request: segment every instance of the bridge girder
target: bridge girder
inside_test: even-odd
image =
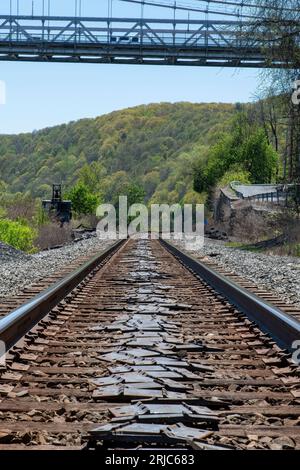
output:
[[[0,60],[20,61],[110,63],[195,66],[246,67],[286,67],[290,65],[276,57],[276,49],[280,44],[280,38],[269,37],[267,32],[253,26],[250,22],[199,20],[172,20],[129,18],[87,18],[28,16],[0,16]],[[272,46],[272,60],[267,52]]]

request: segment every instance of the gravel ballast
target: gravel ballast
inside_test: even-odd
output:
[[[24,253],[23,252],[12,247],[0,241],[0,265],[7,262],[14,260],[27,259],[29,256]]]
[[[300,258],[256,253],[227,247],[221,242],[206,239],[204,247],[190,254],[200,257],[206,256],[212,258],[214,262],[235,273],[253,282],[257,285],[276,293],[288,303],[300,305]],[[80,256],[91,255],[96,251],[100,251],[108,247],[113,242],[109,241],[102,241],[92,237],[64,247],[31,255],[27,255],[3,244],[0,245],[0,297],[9,297],[15,295],[25,288],[45,277],[55,274]]]
[[[76,243],[52,250],[40,252],[32,255],[27,255],[4,244],[0,244],[0,298],[9,297],[16,295],[23,289],[29,286],[43,278],[56,273],[68,266],[69,263],[74,261],[81,256],[92,256],[93,253],[103,250],[113,243],[110,241],[104,241],[100,240],[95,237],[91,237],[80,241]]]
[[[206,239],[204,246],[196,251],[191,252],[192,256],[201,257],[206,256],[212,258],[213,261],[226,269],[235,273],[253,282],[257,285],[275,293],[284,300],[291,304],[295,304],[300,306],[300,259],[296,257],[281,256],[258,253],[228,247],[222,242]],[[186,249],[183,243],[176,243]]]

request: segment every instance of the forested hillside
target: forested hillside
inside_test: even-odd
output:
[[[206,160],[209,149],[216,141],[216,136],[229,129],[236,107],[230,104],[220,104],[162,103],[135,107],[119,111],[93,119],[85,119],[27,134],[0,136],[0,185],[5,186],[10,193],[28,191],[34,196],[43,197],[50,196],[52,183],[61,182],[67,191],[80,177],[84,179],[84,175],[96,175],[95,179],[104,200],[112,201],[122,185],[133,182],[144,188],[146,199],[156,202],[193,202],[200,196],[193,191],[193,170]]]

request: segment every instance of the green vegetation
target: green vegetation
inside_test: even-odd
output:
[[[237,165],[233,165],[229,170],[227,170],[219,181],[219,185],[220,187],[224,187],[235,181],[237,181],[242,184],[250,184],[251,182],[250,173],[241,167]]]
[[[50,197],[53,183],[62,183],[65,197],[71,199],[75,217],[95,224],[95,209],[100,202],[117,204],[120,195],[127,195],[129,205],[136,203],[204,203],[209,200],[215,186],[227,186],[232,180],[244,183],[266,183],[280,180],[284,173],[279,157],[284,145],[284,134],[281,124],[267,120],[269,105],[272,112],[278,108],[277,102],[260,101],[252,105],[169,103],[154,104],[122,110],[94,119],[85,119],[28,134],[12,135],[0,135],[0,221],[12,222],[31,231],[32,237],[38,232],[36,240],[24,244],[24,250],[31,251],[34,242],[39,246],[45,246],[44,239],[53,240],[58,244],[70,234],[60,231],[55,238],[53,234],[55,220],[50,220],[40,211],[41,199]],[[7,237],[8,229],[6,224],[0,239],[17,246],[13,236]]]
[[[235,105],[221,104],[162,103],[126,109],[93,119],[85,119],[67,124],[45,129],[31,134],[9,135],[0,136],[0,177],[11,193],[28,191],[35,197],[46,198],[50,196],[52,183],[62,183],[67,191],[79,182],[84,183],[93,194],[100,196],[102,201],[115,203],[118,196],[131,184],[137,185],[145,190],[145,201],[166,202],[181,202],[188,197],[193,199],[197,197],[193,191],[193,172],[199,161],[205,161],[211,145],[215,143],[216,135],[229,129],[231,119],[235,112]]]
[[[34,240],[37,234],[35,230],[28,225],[24,223],[12,221],[7,219],[0,219],[0,240],[18,249],[23,251],[30,252],[34,251]]]
[[[226,242],[225,245],[226,247],[233,248],[242,248],[246,246],[244,243],[240,242]]]
[[[83,184],[89,192],[104,202],[116,203],[120,195],[131,191],[130,187],[140,187],[144,196],[137,199],[157,203],[204,202],[208,191],[217,183],[226,184],[231,179],[247,182],[264,183],[274,180],[278,171],[278,157],[257,117],[248,116],[250,105],[172,103],[161,103],[127,109],[93,119],[86,119],[28,134],[13,136],[0,136],[0,168],[2,181],[0,186],[8,187],[12,193],[29,191],[35,197],[49,197],[52,182],[62,182],[67,191],[78,184]],[[87,208],[75,208],[76,212],[86,213]]]
[[[264,130],[255,124],[249,125],[246,112],[238,112],[232,122],[231,132],[223,134],[220,138],[218,143],[211,147],[206,161],[201,161],[195,171],[194,184],[195,190],[199,192],[208,191],[216,185],[218,181],[222,185],[234,180],[249,183],[269,183],[275,180],[278,171],[279,157],[272,145],[268,143]]]
[[[91,191],[88,186],[81,182],[79,182],[65,195],[72,203],[72,211],[77,215],[84,215],[91,214],[95,213],[97,207],[100,202],[99,198],[94,194]]]
[[[137,184],[129,184],[125,189],[124,194],[126,194],[128,198],[128,204],[129,206],[133,204],[144,204],[145,194],[144,188]]]
[[[300,244],[296,244],[294,250],[295,256],[300,257]]]

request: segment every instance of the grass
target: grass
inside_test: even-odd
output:
[[[240,248],[244,246],[245,246],[245,244],[240,242],[226,242],[225,245],[226,247],[235,248]]]
[[[295,257],[300,257],[300,244],[298,243],[288,243],[284,245],[284,254]]]
[[[259,247],[255,247],[254,245],[242,243],[243,242],[227,242],[225,245],[226,247],[238,249],[251,252],[256,252],[258,253],[264,251],[264,249]]]

